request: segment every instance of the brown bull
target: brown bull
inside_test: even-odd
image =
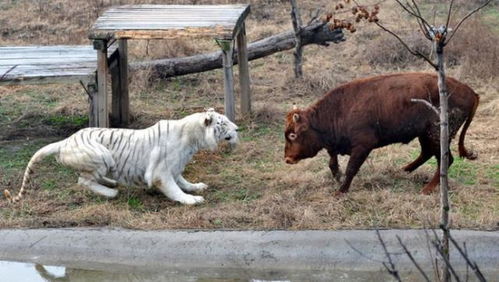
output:
[[[406,73],[380,76],[352,81],[330,91],[314,104],[303,110],[295,109],[287,114],[285,132],[285,161],[289,164],[295,164],[301,159],[313,157],[322,149],[326,149],[330,156],[329,166],[334,177],[339,180],[340,174],[337,155],[350,155],[344,180],[337,193],[346,193],[354,176],[373,149],[396,143],[407,143],[418,137],[421,147],[421,153],[417,159],[404,167],[405,171],[412,172],[434,155],[440,166],[439,119],[436,113],[423,103],[410,101],[413,99],[425,99],[438,108],[439,96],[436,75],[421,73]],[[464,123],[459,139],[459,156],[471,159],[476,158],[464,148],[465,134],[472,120],[479,102],[479,96],[468,86],[452,78],[446,78],[449,94],[449,130],[450,138],[454,137],[460,127]],[[439,183],[439,166],[432,180],[423,188],[422,193],[427,194],[432,192]],[[454,161],[450,154],[449,165]]]

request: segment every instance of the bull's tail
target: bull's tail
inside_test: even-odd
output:
[[[479,96],[475,93],[474,92],[475,98],[475,102],[471,111],[461,131],[458,144],[459,156],[463,158],[464,157],[468,159],[476,159],[477,155],[472,152],[467,150],[464,145],[464,141],[467,130],[474,116],[479,103]]]
[[[4,190],[4,195],[10,203],[14,203],[19,201],[25,193],[25,189],[31,180],[30,177],[33,172],[33,167],[35,163],[41,160],[47,156],[52,155],[58,152],[61,146],[62,141],[50,144],[43,147],[36,152],[30,160],[26,168],[23,179],[20,191],[14,198],[8,190]]]

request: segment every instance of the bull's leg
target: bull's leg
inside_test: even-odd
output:
[[[412,162],[404,167],[403,170],[408,171],[406,172],[411,172],[413,171],[423,164],[432,157],[432,153],[431,146],[429,143],[428,139],[425,137],[419,137],[419,141],[421,146],[421,152],[417,159]]]
[[[336,193],[337,194],[343,193],[347,193],[354,176],[356,175],[359,169],[364,162],[368,156],[371,150],[364,147],[359,146],[352,149],[349,161],[347,167],[344,181],[340,188]]]
[[[437,168],[435,173],[431,181],[426,185],[424,187],[421,192],[422,194],[426,194],[426,195],[430,194],[435,191],[436,186],[440,183],[440,165],[441,167],[440,153],[439,144],[435,144],[433,147],[434,149],[433,151],[435,156],[437,160]],[[452,164],[454,159],[450,150],[449,151],[449,168]]]
[[[336,181],[340,182],[340,179],[342,175],[341,169],[340,171],[339,167],[338,158],[336,153],[333,152],[328,150],[328,154],[330,155],[329,167],[333,176],[333,177]]]

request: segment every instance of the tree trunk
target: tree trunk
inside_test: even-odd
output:
[[[448,197],[448,178],[449,156],[449,131],[448,126],[449,122],[448,117],[448,95],[447,86],[445,80],[444,57],[444,47],[441,41],[435,39],[438,68],[438,79],[440,114],[440,189],[441,211],[441,217],[440,224],[443,228],[442,251],[445,259],[449,262],[449,213],[450,207]],[[447,264],[443,262],[442,266],[443,278],[445,282],[450,281],[451,276]]]
[[[290,0],[292,8],[291,13],[293,28],[295,32],[295,52],[294,50],[295,65],[294,70],[295,74],[295,78],[301,78],[303,75],[302,65],[303,51],[303,47],[302,43],[301,34],[302,25],[300,13],[297,5],[296,0]]]
[[[216,69],[222,67],[222,51],[215,52],[187,57],[154,60],[146,62],[132,63],[129,65],[131,71],[151,68],[155,76],[161,78],[165,78],[206,71]],[[295,46],[295,32],[291,30],[252,43],[248,45],[248,60],[252,60],[264,57],[272,54],[278,52],[291,49]],[[331,42],[338,43],[345,40],[343,33],[340,29],[330,30],[326,24],[319,22],[315,22],[303,28],[301,33],[302,45],[317,44],[327,46]],[[234,52],[233,62],[237,63],[237,52]]]

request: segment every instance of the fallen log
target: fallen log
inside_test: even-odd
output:
[[[152,69],[153,75],[159,78],[165,78],[206,71],[216,69],[222,67],[222,51],[215,52],[179,58],[160,59],[143,62],[131,63],[129,70]],[[295,47],[295,32],[291,30],[248,44],[248,60],[252,60],[264,57],[272,54],[278,52],[291,49]],[[315,22],[303,28],[301,35],[302,39],[302,45],[315,44],[328,46],[330,42],[337,43],[341,42],[345,40],[343,33],[341,29],[330,30],[327,24],[320,22]],[[237,64],[237,50],[234,54],[234,64]]]

